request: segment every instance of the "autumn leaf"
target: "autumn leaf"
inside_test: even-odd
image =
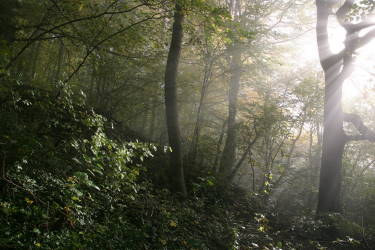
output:
[[[29,205],[33,204],[34,202],[34,201],[26,197],[25,200]]]
[[[169,224],[169,226],[173,227],[177,227],[177,223],[175,221],[171,220]]]

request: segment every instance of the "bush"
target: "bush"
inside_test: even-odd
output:
[[[108,138],[104,131],[105,118],[96,114],[85,107],[81,98],[74,97],[71,91],[65,87],[57,98],[49,92],[8,81],[2,86],[0,100],[1,105],[0,114],[4,121],[0,125],[0,159],[3,176],[1,181],[0,224],[0,246],[18,248],[29,247],[31,243],[36,247],[43,246],[53,248],[82,248],[93,241],[95,232],[99,235],[106,233],[108,223],[120,221],[125,207],[136,199],[143,185],[137,181],[143,169],[139,162],[150,156],[157,149],[154,145],[137,142],[118,143]]]

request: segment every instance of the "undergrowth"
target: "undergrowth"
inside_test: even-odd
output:
[[[165,147],[137,141],[124,142],[108,137],[106,132],[111,126],[107,120],[86,107],[82,96],[76,96],[65,86],[58,94],[26,86],[7,79],[0,88],[0,113],[2,120],[0,127],[0,168],[1,172],[0,191],[0,249],[7,249],[365,249],[371,245],[371,239],[361,234],[357,226],[336,215],[318,220],[310,216],[297,217],[285,224],[278,219],[278,215],[258,196],[249,194],[235,187],[225,191],[219,189],[213,176],[195,178],[188,198],[184,199],[162,187],[154,185],[148,173],[152,167],[144,163],[156,153],[163,153]]]

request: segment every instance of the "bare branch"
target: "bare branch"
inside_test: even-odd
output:
[[[84,21],[95,19],[108,15],[121,14],[133,11],[134,10],[145,5],[146,4],[142,3],[131,8],[119,11],[107,11],[97,14],[98,15],[87,16],[71,20],[68,21],[55,26],[40,33],[35,37],[32,36],[40,29],[38,29],[32,33],[32,34],[29,38],[29,40],[20,50],[10,61],[6,66],[5,69],[9,69],[12,65],[23,52],[35,41],[41,38],[46,34],[51,33],[56,30],[65,26],[79,22]]]
[[[346,24],[346,28],[349,33],[358,32],[364,29],[375,26],[375,21],[365,20],[367,21],[363,21],[357,24]]]
[[[21,42],[34,41],[32,42],[37,41],[42,41],[51,40],[63,38],[66,36],[63,35],[56,35],[48,37],[42,37],[37,39],[21,38],[12,40],[15,42]]]
[[[372,29],[372,30],[368,32],[364,35],[363,36],[358,38],[358,40],[355,45],[355,49],[358,49],[364,46],[370,42],[371,40],[375,38],[375,29]]]
[[[349,122],[353,124],[360,134],[358,135],[351,135],[347,136],[347,140],[350,141],[356,140],[354,141],[363,140],[368,140],[372,142],[375,142],[375,132],[368,128],[363,122],[359,115],[351,113],[345,113],[344,116],[344,120],[345,122]]]
[[[71,80],[74,75],[78,72],[85,63],[88,58],[93,52],[95,50],[99,48],[103,43],[120,34],[128,30],[137,25],[150,20],[154,20],[164,18],[164,16],[157,16],[157,14],[155,14],[150,17],[143,19],[128,26],[111,34],[105,38],[96,43],[96,44],[89,49],[87,49],[86,53],[82,60],[75,69],[64,81],[64,83],[66,83]]]

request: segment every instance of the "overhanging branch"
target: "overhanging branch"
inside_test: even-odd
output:
[[[78,22],[87,21],[103,17],[103,16],[121,14],[127,13],[146,5],[145,3],[141,3],[141,4],[135,6],[128,9],[116,11],[106,11],[95,15],[87,16],[82,17],[67,21],[54,26],[40,33],[34,37],[34,34],[40,29],[38,29],[32,33],[32,34],[29,38],[29,40],[18,52],[10,61],[5,67],[5,69],[9,69],[13,64],[23,53],[26,49],[30,47],[30,45],[42,38],[45,34],[53,33],[54,31],[66,26],[71,25]]]
[[[128,26],[113,33],[98,42],[94,45],[87,49],[85,55],[81,61],[71,74],[64,80],[64,84],[65,83],[69,82],[72,78],[81,68],[85,63],[89,56],[104,43],[109,40],[118,35],[134,27],[135,26],[148,21],[150,20],[154,20],[163,18],[166,16],[159,16],[156,14],[153,15],[137,22],[133,23]]]
[[[358,41],[355,46],[355,49],[358,49],[364,46],[370,42],[371,40],[375,38],[375,29],[372,29],[372,30],[368,32],[364,35],[363,36],[358,38]]]
[[[363,140],[368,140],[372,142],[375,142],[375,132],[368,128],[363,122],[360,116],[356,114],[349,113],[345,113],[344,116],[344,121],[347,122],[352,123],[356,129],[357,129],[360,134],[356,135],[351,135],[347,136],[347,140],[350,141],[356,140],[354,141]]]
[[[351,33],[358,32],[364,29],[375,26],[375,21],[371,21],[367,20],[362,22],[361,22],[357,24],[353,24],[349,23],[344,26],[350,34]]]

